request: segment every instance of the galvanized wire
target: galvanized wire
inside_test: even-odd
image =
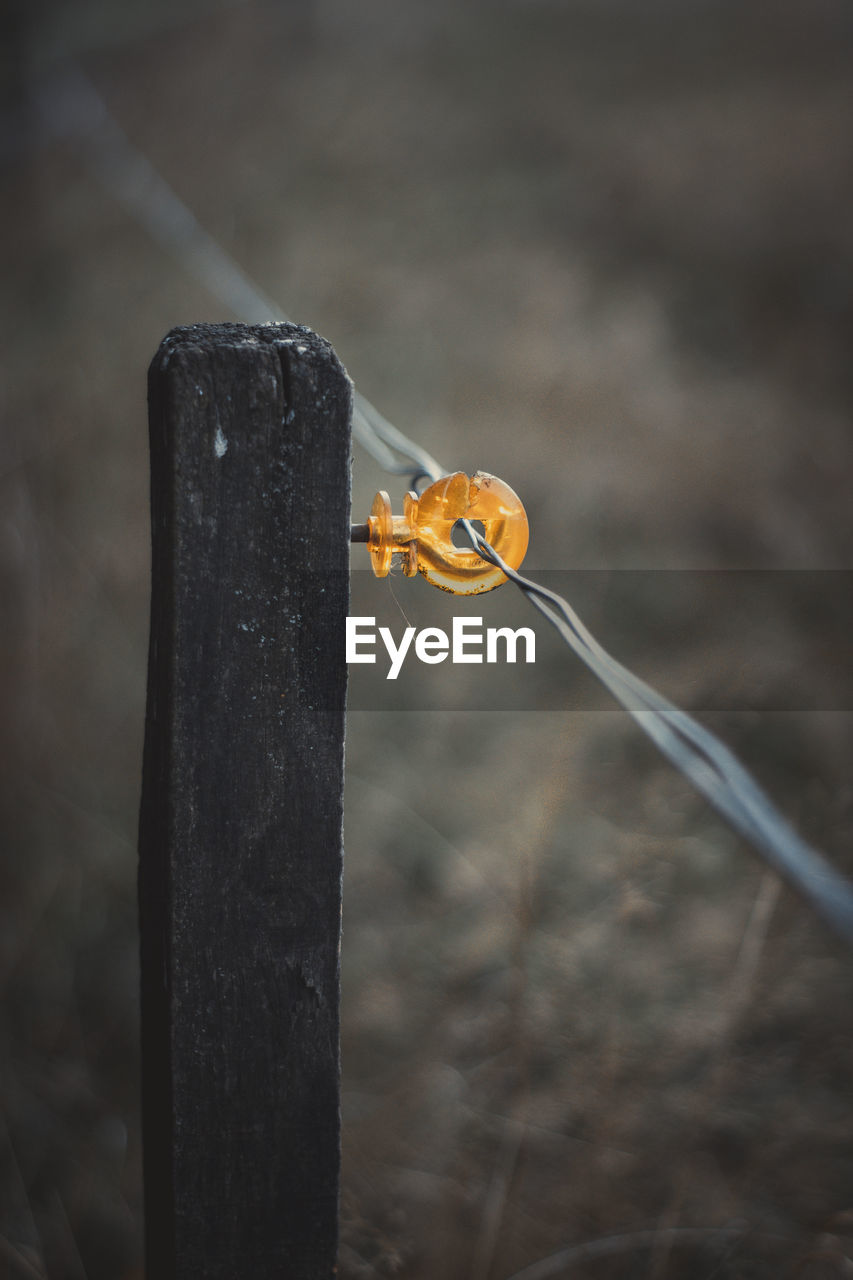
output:
[[[567,600],[509,567],[467,519],[462,524],[475,550],[485,559],[500,567],[662,752],[759,855],[800,893],[840,937],[853,945],[853,885],[835,870],[822,855],[796,833],[755,780],[720,739],[616,661],[592,636]],[[207,232],[143,154],[128,139],[87,77],[73,66],[43,86],[35,97],[44,129],[53,136],[73,134],[85,144],[92,168],[117,200],[215,296],[248,323],[286,322],[287,318]],[[409,476],[412,487],[423,479],[436,480],[449,472],[436,459],[387,420],[363,395],[354,391],[353,435],[378,464],[390,474]]]
[[[520,588],[538,611],[550,622],[573,651],[613,695],[660,750],[742,837],[746,838],[769,865],[803,895],[839,936],[853,945],[853,885],[830,865],[826,858],[797,834],[744,766],[718,737],[619,663],[595,640],[566,599],[512,569],[466,519],[461,522],[477,553],[499,567]]]
[[[192,276],[246,324],[289,323],[289,317],[220,246],[142,152],[130,141],[85,73],[72,63],[40,86],[34,96],[37,116],[47,136],[76,138],[83,143],[92,170],[113,197],[145,227],[156,243],[171,253]],[[353,435],[383,469],[393,474],[424,474],[437,479],[442,470],[428,452],[404,436],[356,389],[353,395]],[[394,449],[413,464],[396,458]]]

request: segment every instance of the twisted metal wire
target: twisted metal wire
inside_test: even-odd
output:
[[[720,739],[616,661],[590,633],[566,599],[509,567],[467,519],[461,522],[474,549],[506,574],[678,770],[777,873],[786,879],[841,938],[853,945],[853,885],[791,827],[752,776]],[[288,318],[222,249],[146,158],[128,139],[87,77],[73,66],[37,91],[36,104],[43,128],[52,136],[72,135],[84,142],[93,170],[117,200],[212,293],[247,323],[287,322]],[[386,419],[361,393],[354,392],[353,435],[387,473],[409,476],[413,487],[422,479],[436,480],[448,473],[435,458]]]

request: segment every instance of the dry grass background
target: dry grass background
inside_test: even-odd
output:
[[[295,317],[330,337],[362,391],[448,463],[502,474],[523,494],[533,521],[530,568],[849,569],[853,288],[851,18],[842,2],[757,4],[534,0],[262,4],[142,6],[44,3],[7,9],[0,222],[3,262],[0,511],[2,753],[0,1273],[97,1280],[138,1275],[140,1231],[134,844],[144,703],[148,554],[144,369],[164,332],[176,323],[230,318],[220,303],[145,233],[94,177],[75,138],[44,138],[21,107],[25,84],[76,57],[129,135],[232,255]],[[540,1258],[601,1237],[626,1237],[598,1262],[569,1257],[549,1275],[816,1277],[848,1275],[853,1197],[850,956],[749,855],[616,712],[457,711],[356,711],[349,716],[343,981],[344,1171],[341,1277],[504,1280]],[[852,871],[851,708],[834,699],[832,671],[849,671],[849,646],[821,649],[819,624],[785,610],[784,594],[764,633],[770,674],[752,709],[706,714],[808,835]],[[700,707],[718,679],[736,681],[738,655],[695,630],[649,647],[643,674]],[[353,495],[362,512],[379,480],[374,464],[356,454]],[[815,662],[793,670],[783,657],[810,625]],[[820,711],[783,711],[788,687]],[[576,678],[554,648],[547,671]]]

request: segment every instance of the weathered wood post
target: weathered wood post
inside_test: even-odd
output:
[[[345,686],[344,631],[348,597],[350,383],[327,342],[298,326],[211,325],[175,329],[163,342],[149,374],[153,539],[152,619],[140,842],[144,1157],[147,1275],[153,1280],[320,1280],[332,1275],[336,1256],[339,1167],[339,957],[343,743]]]

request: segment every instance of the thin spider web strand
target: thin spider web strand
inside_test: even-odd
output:
[[[731,1226],[702,1228],[688,1227],[655,1228],[599,1238],[565,1248],[514,1273],[508,1280],[556,1280],[567,1275],[569,1269],[589,1261],[652,1249],[659,1244],[690,1246],[703,1245],[728,1245],[755,1238],[782,1244],[790,1244],[790,1236],[751,1232],[748,1226]]]

